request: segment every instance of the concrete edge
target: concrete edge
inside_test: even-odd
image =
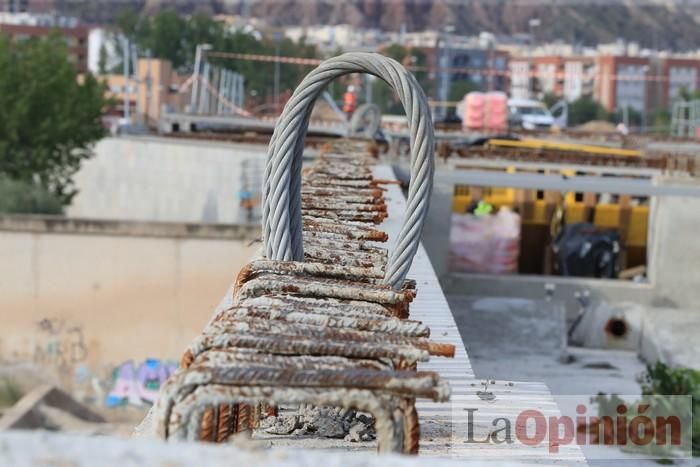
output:
[[[611,285],[617,285],[637,289],[653,288],[653,284],[649,282],[636,282],[617,279],[591,278],[567,276],[544,275],[526,274],[504,274],[500,275],[494,274],[472,273],[448,272],[449,276],[455,280],[470,280],[474,279],[481,280],[497,280],[504,279],[529,283],[551,282],[557,284],[583,284],[593,286],[598,284]]]
[[[119,236],[152,237],[199,239],[232,240],[255,240],[261,236],[261,227],[256,224],[210,224],[121,220],[85,218],[71,218],[62,216],[44,215],[0,215],[0,231],[13,232],[53,234]]]
[[[93,437],[41,431],[0,431],[0,458],[5,466],[26,467],[69,465],[75,467],[85,467],[98,465],[102,467],[122,467],[128,465],[154,465],[176,467],[187,467],[195,465],[221,466],[242,465],[249,466],[304,467],[320,465],[331,467],[417,467],[425,465],[427,457],[398,455],[394,454],[380,455],[369,452],[345,452],[337,450],[326,450],[278,448],[267,449],[253,442],[243,440],[229,444],[214,445],[209,443],[183,442],[167,442],[151,440],[134,440],[111,437]],[[460,466],[485,467],[494,465],[494,460],[450,459],[432,457],[428,460],[432,467],[455,467]],[[525,460],[498,460],[497,465],[505,467],[535,466],[537,462]]]

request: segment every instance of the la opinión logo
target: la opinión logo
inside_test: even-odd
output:
[[[475,428],[479,414],[479,408],[465,408],[467,428],[467,436],[466,443],[475,443],[506,444],[519,443],[526,446],[547,446],[548,452],[552,454],[559,453],[560,446],[575,444],[582,446],[590,446],[601,445],[638,448],[652,446],[669,448],[682,447],[684,440],[688,439],[684,430],[690,429],[684,414],[669,413],[668,406],[657,407],[646,403],[630,406],[620,402],[615,408],[614,413],[605,413],[591,414],[585,404],[576,404],[575,415],[548,415],[537,409],[522,410],[513,417],[499,417],[491,419],[491,429],[485,434],[477,435]]]

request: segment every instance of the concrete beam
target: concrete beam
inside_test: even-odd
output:
[[[0,217],[0,231],[60,234],[121,236],[211,239],[232,240],[253,240],[260,237],[261,231],[259,224],[213,224],[111,220],[80,218],[70,218],[61,216],[39,215],[9,215]]]
[[[642,177],[651,177],[663,174],[660,169],[638,167],[612,166],[602,166],[579,164],[548,162],[532,162],[501,159],[472,158],[458,159],[451,158],[447,163],[451,170],[470,170],[488,168],[505,169],[509,167],[513,167],[520,170],[546,170],[560,172],[563,170],[573,170],[579,172],[595,174],[612,174],[625,176]]]
[[[188,467],[200,465],[215,467],[220,466],[243,465],[251,467],[273,466],[280,467],[297,467],[319,465],[330,467],[420,467],[427,463],[424,456],[379,455],[369,452],[344,452],[338,450],[284,449],[263,449],[262,443],[250,443],[246,446],[236,445],[215,445],[208,443],[165,442],[153,440],[139,440],[110,437],[91,437],[39,431],[9,431],[0,434],[0,457],[2,464],[17,467],[69,465],[75,467],[123,467],[129,465],[166,465],[172,467]],[[526,460],[498,460],[494,465],[494,459],[483,459],[477,460],[466,458],[457,460],[433,458],[429,460],[431,467],[484,467],[496,465],[504,467],[531,466],[534,462]]]
[[[647,179],[617,178],[594,176],[582,176],[570,177],[518,172],[513,174],[497,171],[471,170],[439,170],[435,176],[435,184],[457,184],[486,187],[490,186],[526,189],[551,190],[565,192],[582,192],[626,194],[640,196],[673,196],[700,197],[700,185],[694,184],[670,184],[658,185]]]

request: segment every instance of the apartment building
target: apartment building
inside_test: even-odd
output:
[[[56,0],[0,0],[0,11],[12,13],[50,13],[54,11],[56,6]]]
[[[66,27],[37,26],[22,24],[14,24],[0,23],[0,33],[7,35],[11,40],[16,41],[46,37],[57,31],[65,40],[68,48],[69,58],[76,66],[77,70],[81,73],[88,71],[88,44],[89,28],[84,26]]]
[[[550,94],[563,98],[570,102],[574,101],[585,95],[592,95],[595,77],[595,58],[587,56],[576,56],[546,55],[529,58],[518,57],[510,59],[510,92],[513,97],[520,98],[530,97],[530,88],[539,95]],[[531,72],[537,78],[536,85],[528,83]]]
[[[668,107],[672,102],[680,97],[683,90],[692,94],[700,89],[700,60],[689,58],[665,57],[656,61],[654,68],[657,77],[656,82],[660,84],[655,87],[661,91],[656,93],[658,102],[661,107]]]
[[[525,99],[529,98],[531,93],[530,78],[531,61],[526,58],[518,58],[512,57],[509,61],[508,65],[510,74],[510,83],[509,81],[510,97],[518,99]]]
[[[612,112],[620,109],[629,108],[641,113],[646,113],[650,108],[650,102],[649,95],[651,90],[650,81],[650,59],[646,57],[605,55],[597,57],[597,65],[594,97],[605,109]]]
[[[125,82],[124,76],[120,74],[108,74],[101,77],[107,83],[108,95],[116,101],[116,114],[122,114],[125,92],[132,113],[146,116],[149,121],[154,122],[159,119],[163,110],[182,112],[189,103],[190,96],[189,87],[184,85],[187,80],[187,76],[180,75],[174,70],[170,61],[161,59],[146,59],[142,58],[138,60],[135,78]]]

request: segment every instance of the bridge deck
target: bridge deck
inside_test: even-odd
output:
[[[493,394],[485,400],[476,393],[485,390],[481,380],[475,378],[465,347],[454,319],[425,249],[421,246],[417,253],[408,276],[417,281],[417,295],[410,308],[410,318],[425,322],[431,328],[431,339],[454,344],[457,350],[454,359],[433,358],[428,362],[419,364],[419,369],[439,372],[441,377],[449,381],[452,389],[452,401],[448,403],[436,403],[421,400],[416,403],[421,425],[421,455],[458,457],[473,460],[480,459],[507,460],[530,465],[587,465],[579,446],[561,446],[558,455],[549,454],[547,446],[529,447],[517,442],[511,444],[477,443],[468,442],[470,424],[467,409],[476,409],[472,422],[473,440],[484,440],[494,429],[492,422],[496,417],[506,417],[514,422],[520,412],[529,409],[537,409],[547,417],[560,415],[559,409],[545,384],[534,382],[491,381],[486,391]],[[388,185],[386,194],[388,213],[388,218],[380,227],[389,234],[389,249],[393,248],[403,219],[406,201],[398,185]],[[394,174],[390,167],[380,164],[374,171],[376,179],[395,179]]]
[[[494,429],[492,422],[496,417],[507,417],[514,425],[518,414],[527,409],[537,409],[547,417],[560,415],[559,409],[544,383],[528,382],[490,381],[485,391],[484,383],[475,377],[467,353],[456,324],[425,249],[421,246],[417,253],[408,276],[416,281],[418,293],[410,308],[410,318],[425,322],[431,329],[431,338],[437,341],[451,343],[457,348],[454,359],[433,358],[428,362],[419,364],[419,370],[436,371],[451,384],[453,401],[446,403],[435,403],[419,399],[416,404],[421,424],[421,455],[441,457],[459,457],[461,462],[470,461],[468,465],[479,465],[479,460],[498,460],[499,465],[578,465],[587,465],[579,446],[561,446],[558,455],[549,454],[547,443],[531,448],[518,442],[501,444],[469,442],[470,427],[473,441],[485,439]],[[370,451],[376,449],[375,443],[350,443],[345,441],[306,436],[299,437],[256,434],[255,438],[277,447],[327,448],[360,451]],[[406,204],[403,193],[397,185],[387,185],[386,201],[388,210],[388,218],[380,227],[390,235],[388,246],[392,248],[400,229]],[[374,168],[375,179],[395,180],[393,170],[384,164]],[[214,314],[231,306],[232,294],[230,290]],[[472,420],[467,419],[468,409],[476,409]],[[150,421],[146,420],[143,430],[148,433]],[[492,395],[485,399],[482,390]]]

